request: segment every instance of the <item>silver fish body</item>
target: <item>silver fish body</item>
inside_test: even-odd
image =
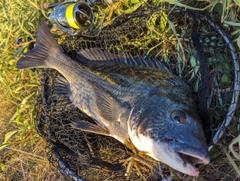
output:
[[[192,176],[197,176],[199,173],[198,169],[193,166],[193,163],[204,164],[209,163],[210,159],[207,152],[207,146],[205,137],[200,120],[198,116],[191,90],[185,82],[170,72],[162,65],[157,61],[124,55],[125,54],[117,55],[102,51],[96,48],[84,50],[79,53],[79,63],[77,63],[63,53],[62,49],[54,39],[45,23],[40,21],[37,36],[37,40],[35,48],[26,53],[17,63],[16,67],[19,69],[32,68],[53,68],[60,72],[64,77],[58,77],[58,93],[67,93],[72,103],[82,111],[95,120],[96,124],[89,123],[78,121],[73,121],[74,126],[85,131],[111,136],[124,143],[130,140],[137,149],[145,152],[154,159],[164,162],[175,169]]]

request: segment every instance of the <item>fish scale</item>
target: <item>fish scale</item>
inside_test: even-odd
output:
[[[113,137],[126,145],[130,142],[140,151],[157,160],[167,164],[177,170],[195,177],[200,173],[193,163],[204,164],[209,163],[210,159],[207,150],[207,145],[200,118],[199,118],[191,90],[187,84],[180,78],[170,72],[159,62],[138,56],[134,57],[130,55],[118,54],[120,55],[113,54],[97,49],[88,49],[78,52],[78,59],[75,61],[68,57],[54,39],[44,21],[40,21],[37,36],[36,46],[25,54],[17,63],[16,67],[19,69],[34,68],[54,68],[64,76],[57,79],[55,93],[61,95],[67,95],[71,103],[77,107],[84,113],[93,119],[95,123],[89,122],[82,120],[71,120],[71,125],[75,128],[84,131]]]

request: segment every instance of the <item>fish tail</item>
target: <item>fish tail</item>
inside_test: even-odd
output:
[[[17,63],[16,66],[17,69],[36,68],[45,68],[49,67],[48,64],[50,59],[48,57],[54,53],[59,53],[63,52],[62,48],[58,45],[56,41],[52,35],[45,21],[41,20],[39,23],[38,28],[35,47],[22,56]]]

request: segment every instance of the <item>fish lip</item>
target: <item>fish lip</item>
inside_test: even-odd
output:
[[[172,152],[174,152],[178,160],[189,172],[188,174],[192,176],[198,176],[199,172],[197,168],[196,169],[195,164],[207,164],[210,162],[210,158],[206,149],[201,149],[195,148],[191,146],[184,143],[173,141],[169,141],[169,150]]]
[[[195,164],[209,164],[210,160],[210,156],[209,158],[208,154],[204,154],[201,149],[200,151],[199,149],[199,152],[196,152],[196,149],[195,152],[192,153],[191,151],[176,151],[181,157],[182,158],[184,159],[182,160],[186,160],[191,162]],[[197,153],[199,154],[196,154]]]
[[[183,155],[180,155],[182,154],[176,152],[175,155],[178,161],[178,162],[182,164],[184,168],[184,170],[188,170],[186,171],[188,172],[180,171],[191,176],[198,176],[200,172],[199,171],[192,163],[187,160],[184,159]]]

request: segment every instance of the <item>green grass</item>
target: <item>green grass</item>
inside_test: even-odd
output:
[[[37,6],[39,2],[28,1],[19,0],[15,1],[2,1],[1,6],[1,10],[2,14],[0,20],[2,22],[0,26],[2,31],[0,36],[1,42],[1,49],[0,74],[1,92],[3,92],[1,95],[2,99],[9,100],[16,109],[16,112],[12,116],[9,121],[9,123],[15,123],[16,129],[12,130],[6,134],[3,142],[5,146],[14,142],[14,140],[23,140],[32,132],[33,128],[34,111],[34,107],[36,96],[36,91],[39,85],[37,81],[35,73],[31,71],[19,71],[15,69],[15,64],[21,55],[23,53],[27,51],[27,48],[30,42],[35,39],[36,29],[36,25],[38,21],[42,16]]]
[[[34,122],[35,114],[34,106],[36,102],[36,95],[39,89],[38,77],[36,73],[27,70],[21,71],[15,69],[16,62],[23,53],[27,51],[27,48],[30,42],[34,41],[37,27],[37,22],[46,16],[39,6],[41,2],[54,3],[58,1],[28,0],[2,0],[0,4],[0,26],[1,30],[0,35],[0,103],[0,113],[3,118],[0,122],[1,129],[0,134],[2,138],[0,141],[0,154],[2,153],[4,159],[0,159],[0,178],[12,178],[17,171],[21,172],[21,176],[23,180],[34,179],[41,180],[41,176],[38,173],[41,167],[44,168],[47,162],[44,150],[44,143],[37,134],[34,128]],[[225,27],[231,31],[231,38],[240,50],[240,0],[234,0],[224,1],[216,0],[186,1],[168,0],[165,1],[173,5],[201,11],[213,11],[217,13]],[[95,15],[95,20],[96,26],[100,29],[110,24],[117,17],[124,13],[129,14],[133,12],[140,6],[149,7],[148,1],[140,0],[121,0],[110,6],[106,6],[97,9],[98,11]],[[169,7],[169,4],[165,4],[157,0],[153,0],[152,3],[164,7]],[[50,171],[48,176],[44,177],[50,179],[54,177],[54,171]],[[226,151],[226,155],[233,164],[231,157]],[[29,169],[31,174],[26,174]],[[235,165],[233,169],[238,169]],[[22,168],[19,170],[19,165]],[[41,151],[40,157],[38,156]],[[40,141],[41,145],[38,144]]]
[[[40,180],[45,177],[47,181],[55,177],[61,179],[51,167],[48,162],[44,151],[45,143],[38,135],[34,127],[34,123],[35,113],[34,106],[36,102],[36,96],[39,85],[36,74],[31,71],[20,71],[15,69],[16,62],[23,53],[27,51],[27,48],[30,42],[35,39],[37,21],[43,17],[40,8],[37,7],[41,1],[23,0],[3,0],[0,4],[0,9],[1,13],[0,20],[1,24],[0,25],[1,30],[0,37],[0,91],[0,112],[1,116],[0,123],[1,130],[0,133],[1,137],[0,142],[0,180],[14,180],[18,179],[29,180]]]

